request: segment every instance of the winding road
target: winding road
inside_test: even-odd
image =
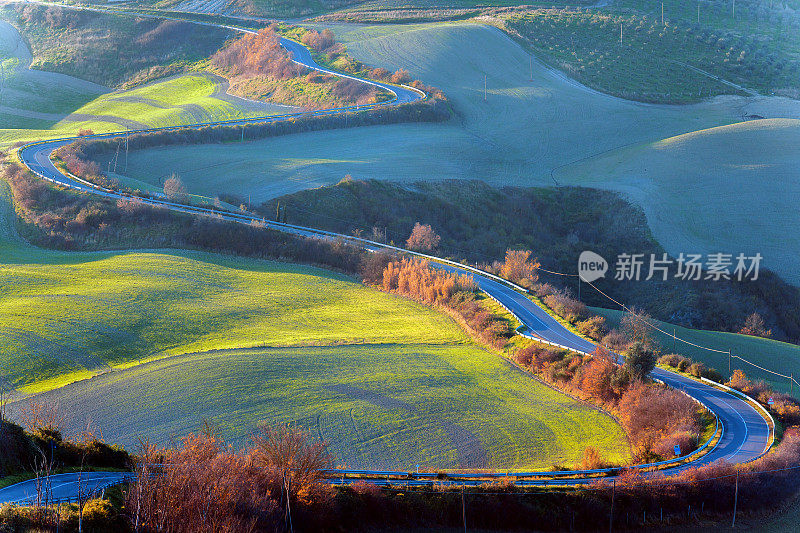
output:
[[[736,463],[749,462],[763,455],[771,444],[771,430],[765,419],[745,400],[712,386],[665,370],[655,369],[653,377],[691,396],[712,411],[718,419],[719,440],[695,460],[667,468],[668,473],[721,460]],[[523,291],[506,281],[464,265],[426,256],[434,261],[436,266],[455,272],[471,274],[482,290],[509,310],[527,329],[525,335],[583,353],[592,353],[596,347],[593,343],[571,332],[528,298]],[[55,167],[51,159],[53,151],[79,138],[73,137],[32,143],[19,148],[19,158],[29,169],[42,178],[70,189],[111,198],[128,198],[132,196],[103,188],[63,173]],[[393,246],[310,228],[267,221],[252,215],[183,205],[159,199],[138,198],[143,203],[199,215],[219,217],[239,223],[263,222],[272,229],[317,238],[343,238],[371,250],[385,249],[413,253]],[[405,104],[425,99],[426,95],[417,89],[365,80],[330,70],[317,64],[307,49],[296,42],[283,38],[280,44],[292,53],[294,61],[308,68],[352,79],[383,88],[395,95],[391,100],[357,108],[362,109]],[[219,122],[91,135],[83,138],[121,138],[130,133],[179,130],[185,128],[200,128],[213,125],[237,125],[281,121],[303,116],[327,115],[353,111],[356,106],[340,108]],[[0,490],[0,502],[30,503],[36,496],[35,486],[30,481]],[[436,473],[366,471],[361,473],[376,480],[391,475],[403,475],[420,484],[442,483],[432,478]],[[58,498],[75,499],[79,490],[77,474],[63,474],[52,485],[58,487]],[[126,474],[108,473],[96,476],[97,485],[123,481]],[[568,484],[583,483],[587,479],[554,479],[554,483]],[[239,32],[256,33],[251,30],[232,26],[222,26]],[[529,476],[537,473],[515,472],[503,474],[510,476]],[[459,483],[471,483],[468,475],[461,475]],[[348,471],[333,471],[334,475],[346,475]],[[557,478],[558,473],[542,473]]]

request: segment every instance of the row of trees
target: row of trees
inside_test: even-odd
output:
[[[255,123],[234,126],[226,125],[211,126],[200,128],[181,128],[128,135],[127,139],[131,150],[161,146],[229,142],[240,140],[244,134],[244,139],[251,140],[319,130],[408,122],[438,122],[450,119],[450,110],[447,100],[432,98],[425,101],[420,101],[396,106],[355,111],[343,114],[316,116],[302,116],[297,118],[273,122]],[[116,151],[119,144],[124,143],[124,139],[87,139],[80,141],[83,153],[89,158]]]

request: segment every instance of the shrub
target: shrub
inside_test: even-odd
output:
[[[605,318],[599,315],[595,315],[584,320],[578,320],[575,325],[579,332],[586,336],[595,340],[600,340],[607,334],[607,330]]]
[[[690,365],[687,372],[695,377],[700,378],[705,376],[707,372],[706,366],[702,363],[696,362]]]
[[[404,69],[399,69],[392,74],[390,79],[391,83],[400,84],[405,84],[411,81],[411,77],[408,71]]]
[[[640,342],[634,342],[625,352],[625,366],[634,378],[640,380],[644,380],[648,374],[652,371],[655,366],[657,358],[656,353]]]
[[[629,343],[626,336],[622,332],[615,328],[609,331],[602,339],[602,344],[612,350],[620,352],[626,349]]]
[[[531,259],[531,251],[527,250],[509,250],[506,251],[504,262],[500,266],[499,270],[500,276],[504,278],[527,288],[531,287],[537,282],[538,278],[537,270],[541,264],[535,258]]]
[[[406,242],[407,247],[412,250],[419,251],[433,251],[439,244],[442,238],[432,229],[431,225],[423,225],[417,222],[414,226],[410,235]]]
[[[714,368],[706,369],[706,373],[703,377],[721,384],[724,380],[723,375],[718,370]]]
[[[290,79],[302,73],[303,67],[293,62],[288,51],[279,45],[280,38],[275,31],[274,26],[260,29],[257,34],[244,34],[239,38],[230,42],[211,57],[211,63],[216,67],[227,71],[234,75],[251,75],[264,74],[278,80]]]
[[[660,386],[649,385],[640,382],[632,384],[619,401],[620,420],[628,433],[635,451],[640,459],[647,460],[654,453],[660,453],[674,441],[683,438],[682,434],[700,435],[700,426],[694,402],[687,396],[677,391]]]
[[[165,180],[163,188],[164,193],[169,200],[181,203],[186,201],[188,197],[187,190],[182,181],[179,177],[173,174],[169,178]]]
[[[586,317],[587,311],[585,304],[570,297],[566,291],[558,291],[545,297],[544,303],[560,316],[571,323],[574,323]]]
[[[748,316],[739,332],[741,334],[769,338],[772,334],[771,330],[766,329],[765,323],[763,317],[756,312],[755,312]]]
[[[580,461],[576,463],[575,468],[577,470],[590,470],[602,468],[604,464],[597,449],[591,446],[588,446],[584,448]]]

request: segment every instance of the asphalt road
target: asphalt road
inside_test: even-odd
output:
[[[732,463],[741,463],[750,461],[765,453],[771,434],[768,425],[758,412],[745,401],[713,387],[657,368],[652,375],[669,385],[682,390],[711,409],[718,417],[722,430],[722,438],[710,452],[693,462],[668,469],[673,472],[723,459]],[[481,289],[512,312],[528,330],[528,334],[544,341],[585,353],[590,353],[596,348],[594,344],[572,333],[518,290],[514,290],[506,283],[479,273],[464,265],[441,265],[441,268],[472,274]],[[19,149],[20,160],[31,170],[43,178],[70,188],[111,198],[121,198],[129,196],[98,187],[63,174],[54,166],[50,158],[54,149],[74,141],[74,137],[29,144]],[[248,223],[261,218],[239,213],[227,213],[201,208],[189,207],[158,199],[140,199],[143,203],[162,206],[179,211],[208,216],[218,216],[231,221]],[[370,106],[397,105],[425,98],[424,94],[412,88],[387,85],[372,81],[358,80],[390,90],[396,97],[390,101]],[[353,79],[359,79],[318,66],[304,46],[283,38],[281,44],[292,52],[295,61],[310,68]],[[271,228],[302,235],[324,238],[344,238],[353,241],[353,237],[302,227],[265,221]],[[140,131],[168,131],[183,128],[199,128],[214,124],[226,124],[233,125],[284,120],[296,117],[298,113],[283,115]],[[24,499],[30,492],[30,486],[22,484],[0,490],[0,502]],[[77,495],[77,475],[67,474],[59,478],[59,492],[66,497]],[[307,115],[333,114],[353,110],[349,107],[300,114]],[[360,240],[361,244],[369,249],[392,248],[378,243]],[[89,136],[97,138],[124,137],[129,131]],[[577,483],[583,480],[557,480],[552,483]],[[374,471],[375,477],[386,476],[386,472]],[[253,31],[240,28],[228,27],[245,32]]]
[[[80,474],[76,473],[58,474],[49,476],[49,501],[53,503],[76,501],[81,494],[84,498],[90,495],[101,494],[104,489],[121,483],[132,478],[134,474],[121,472],[85,472]],[[0,504],[7,503],[22,505],[35,503],[37,499],[37,493],[36,480],[32,479],[0,489]]]

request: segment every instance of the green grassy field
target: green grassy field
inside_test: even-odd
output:
[[[719,370],[725,377],[729,377],[727,353],[716,353],[694,347],[679,341],[675,341],[672,337],[673,332],[677,337],[699,345],[725,351],[731,350],[732,354],[742,357],[762,367],[788,375],[800,376],[800,346],[773,340],[731,333],[691,329],[678,326],[659,321],[653,321],[662,330],[666,331],[669,335],[653,330],[653,335],[662,348],[663,353],[678,353],[704,363]],[[790,388],[788,380],[771,375],[736,359],[732,359],[732,369],[740,368],[750,377],[767,381],[775,390],[789,392]],[[617,325],[621,317],[621,311],[598,308],[591,308],[595,312],[606,317],[610,324]],[[796,385],[793,390],[796,395],[800,395],[800,391]]]
[[[643,207],[655,237],[673,255],[683,252],[713,253],[719,251],[752,254],[760,251],[769,267],[794,284],[800,283],[797,254],[800,250],[800,237],[794,232],[779,229],[797,227],[800,221],[794,200],[800,192],[798,177],[796,147],[800,141],[800,119],[774,119],[750,121],[733,125],[694,132],[656,142],[620,149],[559,170],[556,174],[557,179],[566,184],[611,188],[621,192]]]
[[[3,183],[0,216],[0,362],[4,383],[57,400],[73,431],[92,421],[107,441],[133,446],[140,435],[163,443],[200,428],[206,419],[239,445],[260,420],[299,422],[329,441],[343,464],[365,466],[494,467],[572,465],[587,444],[596,446],[612,461],[628,457],[623,432],[612,418],[548,388],[472,342],[451,318],[404,299],[372,290],[347,277],[316,268],[190,252],[98,253],[67,253],[46,251],[26,245],[15,233],[7,188]]]
[[[166,359],[75,384],[47,395],[68,411],[84,414],[100,427],[106,440],[132,445],[141,434],[162,443],[197,428],[207,420],[236,445],[245,445],[247,434],[259,420],[299,422],[330,443],[340,463],[354,468],[367,467],[444,468],[460,466],[505,468],[526,467],[547,469],[557,463],[572,465],[586,445],[594,445],[614,461],[625,457],[625,447],[620,445],[621,432],[612,419],[541,384],[492,355],[471,345],[388,343],[375,345],[255,349],[204,353]]]
[[[406,301],[372,291],[346,277],[317,269],[258,261],[235,260],[211,254],[193,253],[68,254],[44,251],[23,245],[9,232],[3,242],[0,299],[3,343],[0,349],[4,380],[29,392],[54,387],[74,378],[167,355],[236,347],[418,342],[445,343],[466,343],[465,335],[446,317]],[[6,219],[10,210],[6,200]]]
[[[131,157],[131,175],[147,181],[151,160],[184,176],[191,190],[208,195],[215,189],[248,193],[261,200],[299,189],[337,181],[348,172],[355,177],[411,181],[442,178],[479,178],[494,184],[549,185],[551,168],[586,156],[644,138],[655,141],[665,136],[736,120],[730,103],[720,103],[693,107],[691,114],[680,108],[659,107],[649,108],[595,93],[534,62],[534,82],[529,81],[529,55],[497,29],[473,24],[429,24],[404,26],[390,25],[368,26],[338,25],[333,28],[355,58],[391,69],[406,68],[426,82],[443,88],[461,116],[451,123],[384,126],[354,131],[331,131],[267,140],[236,148],[205,146],[147,150]],[[215,168],[213,181],[202,168],[225,151],[228,160]],[[484,73],[488,76],[488,100],[483,99]],[[484,51],[478,56],[473,48]]]
[[[241,99],[224,94],[227,83],[224,79],[204,72],[186,74],[138,88],[103,95],[78,109],[54,126],[60,130],[80,128],[88,128],[94,131],[118,131],[122,125],[134,128],[157,127],[241,118],[286,112],[291,109],[284,106]]]
[[[108,88],[65,75],[28,69],[32,56],[20,34],[8,23],[0,21],[0,55],[7,77],[0,102],[0,117],[5,118],[0,124],[0,146],[6,146],[15,142],[74,135],[81,129],[90,129],[96,132],[175,125],[283,113],[290,109],[285,106],[242,99],[226,94],[228,83],[222,78],[206,72],[198,72],[178,75],[132,89],[110,92]]]
[[[665,21],[641,2],[629,2],[645,10],[619,10],[615,7],[600,11],[562,10],[540,10],[510,17],[506,22],[509,28],[525,37],[538,54],[586,84],[609,93],[641,101],[674,103],[695,101],[719,94],[743,94],[754,89],[761,94],[798,95],[800,90],[797,80],[800,66],[793,51],[799,45],[794,32],[780,24],[767,28],[750,18],[722,23],[718,6],[707,6],[700,22],[680,16],[669,16],[677,13],[675,2],[665,4]]]

